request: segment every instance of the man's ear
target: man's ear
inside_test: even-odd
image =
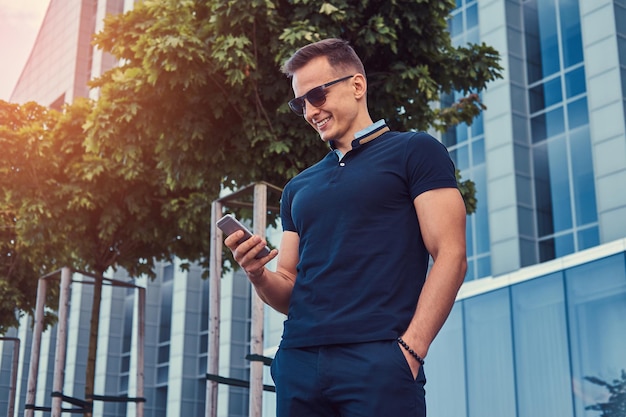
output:
[[[355,98],[359,99],[365,95],[367,90],[367,80],[362,74],[358,73],[353,77],[352,83],[355,90]]]

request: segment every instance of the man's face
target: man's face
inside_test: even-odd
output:
[[[292,85],[295,97],[301,97],[315,88],[342,78],[347,78],[323,89],[326,94],[324,103],[318,106],[314,106],[306,98],[303,103],[304,117],[307,121],[319,134],[322,140],[326,142],[332,140],[338,143],[350,144],[353,138],[353,125],[358,113],[358,103],[354,96],[353,79],[348,77],[351,73],[340,73],[332,68],[324,56],[313,60],[303,67],[295,72],[292,79]]]

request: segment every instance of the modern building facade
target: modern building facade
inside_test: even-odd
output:
[[[493,83],[481,97],[488,108],[471,126],[461,125],[440,136],[463,176],[477,183],[478,212],[468,217],[467,237],[469,269],[455,307],[426,358],[427,398],[430,417],[599,416],[593,405],[612,401],[608,391],[591,378],[612,382],[626,369],[626,195],[619,186],[626,183],[626,5],[616,0],[458,0],[448,25],[455,45],[481,41],[496,48],[502,56],[504,78]],[[200,279],[201,269],[180,272],[177,261],[158,265],[156,281],[138,283],[147,287],[146,336],[146,416],[204,416],[208,328],[208,282]],[[133,2],[118,0],[52,0],[33,52],[11,99],[17,102],[32,100],[56,107],[74,97],[90,95],[84,82],[115,64],[83,41],[100,26],[104,15],[130,9]],[[137,352],[133,329],[137,316],[134,290],[107,288],[103,298],[96,390],[98,394],[133,396],[135,382],[133,370]],[[245,380],[249,377],[250,287],[242,274],[227,274],[222,280],[220,376]],[[89,285],[72,285],[70,340],[64,393],[80,397],[83,389],[90,293]],[[44,335],[36,403],[50,404],[55,337],[54,330]],[[218,394],[219,417],[247,416],[248,410],[247,389],[223,385]],[[17,417],[23,415],[31,335],[27,322],[12,334],[21,340]],[[272,356],[280,340],[283,316],[267,309],[265,316],[266,356]],[[0,342],[0,392],[8,392],[12,344]],[[134,404],[97,403],[97,416],[133,416]],[[274,416],[273,393],[264,394],[264,416]],[[4,395],[0,394],[0,411],[5,406]],[[114,278],[126,279],[122,270]]]

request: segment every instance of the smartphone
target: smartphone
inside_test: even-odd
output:
[[[227,214],[217,221],[217,225],[225,234],[230,235],[239,230],[242,230],[244,233],[244,237],[237,243],[241,244],[252,236],[252,233],[241,223],[234,217],[229,214]],[[256,260],[266,256],[270,253],[270,248],[266,246],[255,256]]]

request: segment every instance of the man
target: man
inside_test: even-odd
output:
[[[278,311],[287,314],[282,342],[270,369],[277,386],[277,417],[342,416],[426,416],[423,363],[430,345],[449,314],[466,271],[465,238],[465,208],[456,183],[453,164],[444,146],[427,134],[391,132],[382,120],[373,124],[366,102],[367,82],[362,63],[348,43],[338,39],[327,39],[302,47],[283,65],[283,72],[291,78],[295,98],[289,102],[290,108],[305,119],[332,148],[326,157],[291,180],[285,187],[281,202],[281,218],[284,231],[280,247],[261,259],[254,259],[266,244],[258,235],[238,245],[242,232],[229,236],[225,242],[263,300]],[[269,271],[264,265],[278,255],[276,271]],[[433,263],[426,279],[429,253]]]

